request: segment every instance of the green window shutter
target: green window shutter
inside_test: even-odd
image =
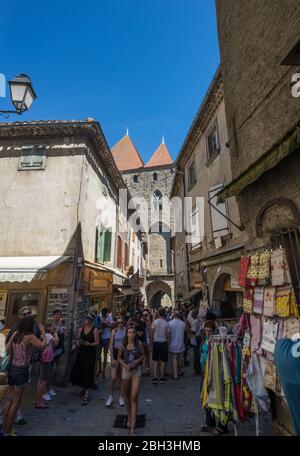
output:
[[[26,167],[30,166],[31,162],[31,149],[23,149],[22,151],[20,164],[22,167]]]
[[[40,148],[35,148],[32,154],[32,166],[42,166],[44,161],[45,152],[44,149]]]
[[[111,252],[112,236],[112,232],[110,231],[106,231],[104,234],[104,250],[103,261],[110,261],[111,257]]]

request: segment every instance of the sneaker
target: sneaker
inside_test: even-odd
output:
[[[123,407],[125,404],[124,398],[121,396],[119,399],[119,405]]]
[[[160,383],[164,383],[166,380],[166,378],[165,377],[161,377],[159,380]]]
[[[9,436],[13,437],[18,436],[19,436],[19,434],[13,430],[9,433]]]
[[[52,389],[50,389],[47,394],[52,395],[50,396],[55,396],[58,394]]]
[[[110,407],[112,405],[113,401],[113,397],[114,396],[110,395],[107,400],[106,405],[105,403],[106,407]]]
[[[157,385],[158,381],[157,378],[153,378],[152,383],[153,384]]]
[[[51,398],[50,394],[47,393],[43,395],[42,398],[46,401],[51,401],[52,400],[52,396]]]

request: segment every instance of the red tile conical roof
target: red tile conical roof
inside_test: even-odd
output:
[[[164,142],[160,144],[160,145],[153,155],[150,159],[145,166],[145,168],[150,167],[152,167],[164,165],[168,165],[173,163],[173,161]]]
[[[134,169],[138,169],[144,167],[144,163],[133,143],[127,134],[111,149],[114,160],[119,171],[125,171]]]

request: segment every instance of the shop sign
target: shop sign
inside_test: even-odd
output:
[[[5,316],[6,307],[7,299],[7,294],[8,294],[7,290],[0,290],[0,318],[4,318]]]

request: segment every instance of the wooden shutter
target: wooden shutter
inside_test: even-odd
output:
[[[110,261],[111,259],[111,252],[112,236],[112,232],[110,231],[105,231],[103,234],[104,239],[103,246],[103,261]]]
[[[118,269],[122,269],[122,240],[120,236],[118,236],[117,253],[117,267]]]
[[[129,266],[129,254],[128,245],[129,244],[125,243],[125,268]]]
[[[20,164],[21,167],[30,167],[31,161],[31,153],[32,149],[28,149],[26,148],[22,149],[22,152]]]
[[[43,165],[45,153],[44,149],[40,148],[37,148],[33,150],[32,155],[32,166],[36,167],[40,167]]]

